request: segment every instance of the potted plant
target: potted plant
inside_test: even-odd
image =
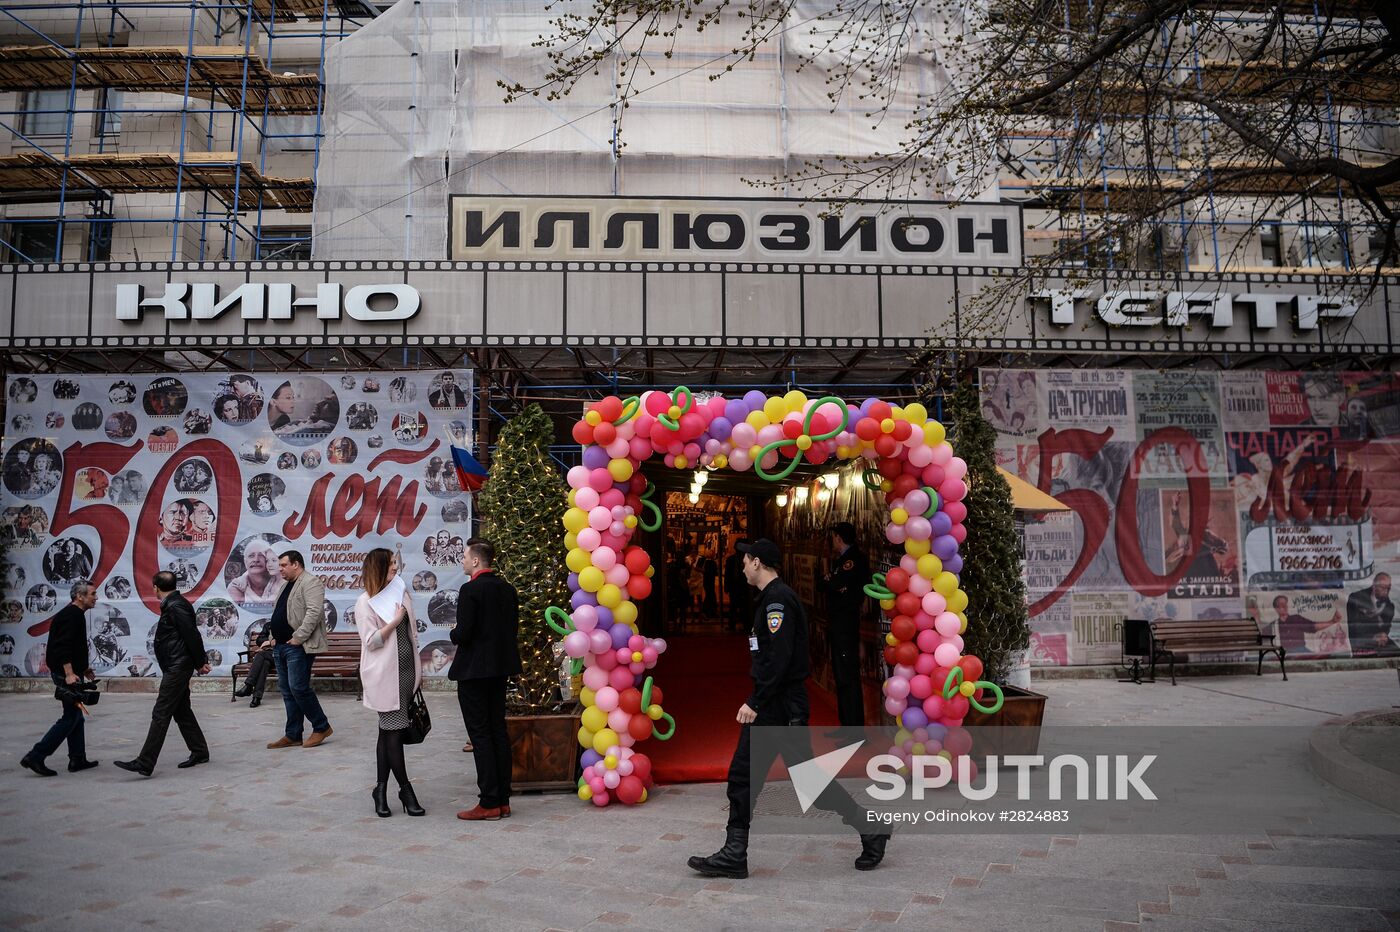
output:
[[[985,667],[985,678],[1000,685],[1006,698],[1000,710],[990,715],[971,710],[965,720],[966,726],[1021,726],[1001,748],[985,747],[986,753],[1035,753],[1046,697],[1022,687],[1008,684],[1006,679],[1029,645],[1029,626],[1018,539],[1010,488],[996,468],[995,431],[982,415],[978,390],[970,381],[957,387],[949,401],[949,417],[954,429],[953,442],[958,455],[968,463],[967,538],[961,548],[965,564],[961,577],[962,588],[973,597],[968,612],[970,623],[964,637],[964,653],[980,657]]]
[[[575,789],[579,714],[576,701],[561,698],[554,635],[544,617],[549,606],[567,606],[566,569],[562,561],[564,528],[560,520],[567,505],[565,484],[547,450],[553,438],[553,423],[538,404],[530,404],[503,426],[489,469],[490,478],[476,498],[481,512],[481,533],[496,546],[496,569],[518,590],[520,606],[520,647],[523,669],[517,688],[510,696],[507,723],[512,745],[515,789]]]

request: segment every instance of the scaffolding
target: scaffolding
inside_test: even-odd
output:
[[[0,259],[33,263],[117,259],[220,260],[306,257],[310,251],[309,215],[321,153],[324,86],[322,66],[328,49],[377,14],[377,6],[360,0],[62,0],[21,2],[0,6],[0,102],[0,131]]]

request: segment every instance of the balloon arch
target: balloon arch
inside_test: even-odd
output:
[[[579,797],[600,806],[645,802],[653,780],[650,760],[635,745],[650,738],[669,740],[677,729],[650,674],[667,648],[664,640],[637,634],[637,603],[651,593],[654,568],[646,551],[629,543],[637,528],[657,530],[663,516],[639,467],[659,455],[667,468],[749,471],[773,483],[786,479],[800,464],[865,459],[864,484],[884,494],[889,510],[886,538],[905,550],[899,564],[864,587],[891,621],[883,656],[892,672],[883,684],[885,711],[901,723],[890,752],[902,758],[927,753],[953,758],[967,753],[971,743],[961,723],[971,707],[994,713],[1003,702],[999,687],[981,680],[983,662],[963,653],[968,597],[958,583],[963,564],[958,547],[966,539],[966,463],[954,455],[942,426],[918,403],[897,407],[871,397],[855,407],[836,397],[809,399],[798,390],[776,397],[752,390],[740,398],[708,397],[702,400],[682,385],[670,394],[654,391],[625,399],[609,396],[591,405],[571,430],[583,448],[582,464],[568,471],[568,508],[563,517],[571,610],[551,607],[545,615],[583,679],[580,742],[583,750]]]

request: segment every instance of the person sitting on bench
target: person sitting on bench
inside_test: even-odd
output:
[[[244,683],[234,694],[240,698],[252,697],[249,707],[256,708],[261,704],[268,678],[274,664],[271,638],[266,626],[249,645],[249,670]]]

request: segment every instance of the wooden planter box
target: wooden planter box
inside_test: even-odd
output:
[[[538,715],[507,715],[507,726],[512,748],[513,774],[512,787],[516,791],[571,790],[576,788],[580,750],[577,739],[581,713],[576,709],[567,712]]]
[[[1018,754],[1033,755],[1037,753],[1040,729],[1047,697],[1019,687],[1002,686],[1005,700],[1001,709],[990,716],[971,708],[964,720],[964,726],[978,728],[974,733],[974,752],[978,755],[995,754],[1001,757]],[[1012,726],[1003,734],[999,734],[989,726]]]

